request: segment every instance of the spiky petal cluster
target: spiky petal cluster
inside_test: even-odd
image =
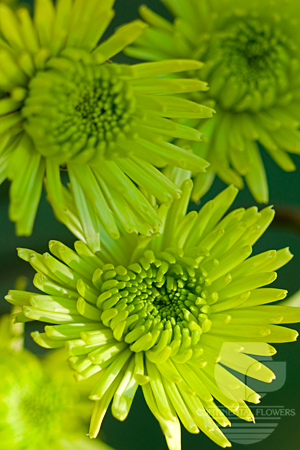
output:
[[[58,350],[40,361],[35,355],[15,344],[22,339],[22,333],[17,329],[19,324],[12,325],[12,320],[10,316],[6,315],[0,318],[0,334],[1,338],[0,353],[0,368],[1,372],[0,385],[0,436],[1,448],[19,450],[51,450],[55,449],[66,450],[113,450],[99,441],[91,444],[84,435],[85,431],[85,418],[89,416],[92,409],[90,404],[83,397],[85,389],[84,387],[81,396],[65,364],[65,351]]]
[[[193,196],[193,200],[198,200],[209,188],[216,174],[227,184],[233,183],[239,188],[243,188],[243,177],[257,202],[268,202],[268,186],[264,167],[256,141],[262,145],[277,164],[285,171],[293,171],[296,167],[288,153],[300,154],[300,136],[299,132],[300,110],[299,78],[300,38],[299,28],[300,6],[298,0],[253,0],[246,2],[242,0],[161,0],[175,17],[174,23],[169,22],[143,6],[140,10],[141,15],[152,27],[126,52],[135,57],[154,61],[169,58],[194,58],[205,62],[205,67],[198,72],[200,78],[208,81],[210,88],[207,93],[193,96],[194,99],[209,105],[214,104],[217,111],[216,117],[211,121],[199,123],[198,127],[205,135],[203,142],[193,144],[194,153],[205,158],[212,164],[209,173],[197,176]],[[195,120],[193,126],[198,126]]]
[[[163,75],[199,68],[200,64],[195,61],[174,60],[165,62],[138,64],[132,67],[110,63],[110,58],[122,50],[148,27],[139,20],[122,27],[106,41],[97,45],[114,14],[112,7],[114,0],[58,0],[54,6],[51,0],[36,0],[33,21],[25,7],[14,12],[4,4],[0,4],[0,29],[3,36],[0,40],[0,180],[11,179],[9,216],[17,224],[16,233],[30,235],[41,193],[43,179],[45,175],[49,199],[58,218],[63,216],[65,209],[65,195],[60,176],[61,169],[67,169],[70,181],[70,195],[74,196],[76,209],[86,237],[94,250],[99,250],[99,234],[91,235],[89,223],[102,224],[113,239],[119,236],[116,220],[120,221],[127,232],[139,232],[146,235],[158,230],[161,224],[148,196],[153,196],[162,202],[169,202],[181,195],[180,190],[156,169],[169,163],[198,172],[204,171],[208,164],[200,158],[167,141],[176,138],[200,140],[201,132],[173,122],[171,118],[207,118],[213,114],[210,108],[179,98],[175,94],[208,89],[206,84],[198,80],[185,79],[167,80]],[[143,195],[137,186],[145,190]]]
[[[190,433],[202,431],[223,448],[231,445],[215,423],[225,426],[230,423],[214,401],[215,399],[239,417],[251,422],[253,415],[245,401],[259,403],[259,395],[226,370],[231,369],[265,382],[271,382],[275,375],[251,355],[273,355],[276,351],[269,343],[294,341],[298,335],[295,331],[278,325],[300,321],[300,314],[296,308],[264,305],[286,297],[286,290],[263,288],[275,280],[277,269],[289,261],[292,256],[288,249],[269,251],[250,258],[252,246],[264,232],[272,220],[275,212],[269,207],[259,212],[256,207],[235,210],[222,218],[236,196],[237,188],[229,187],[197,212],[186,213],[193,185],[190,179],[182,184],[183,196],[168,206],[163,205],[158,209],[163,225],[163,234],[155,237],[136,237],[125,233],[115,242],[103,231],[103,251],[96,256],[83,241],[75,242],[75,252],[56,240],[49,243],[51,253],[41,255],[31,250],[19,249],[19,256],[30,263],[36,271],[34,284],[43,294],[15,291],[10,291],[6,298],[12,304],[22,305],[24,311],[18,315],[18,320],[37,320],[50,323],[43,333],[33,332],[34,341],[47,348],[67,347],[70,355],[69,363],[76,372],[76,378],[81,381],[93,375],[99,377],[89,397],[95,401],[89,436],[96,437],[108,407],[112,399],[112,413],[118,420],[124,420],[128,415],[136,390],[141,385],[148,406],[161,425],[170,450],[180,449],[180,420]]]

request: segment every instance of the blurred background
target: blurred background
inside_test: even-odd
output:
[[[288,265],[279,270],[278,279],[271,286],[287,289],[290,296],[300,288],[300,182],[299,169],[292,173],[287,174],[280,170],[265,152],[261,152],[267,169],[270,191],[270,204],[274,206],[277,213],[273,223],[254,248],[254,254],[271,249],[278,249],[289,246],[295,256]],[[269,365],[281,367],[277,384],[272,385],[273,392],[269,392],[262,400],[262,406],[284,411],[279,419],[261,419],[258,423],[270,422],[270,428],[260,435],[257,431],[255,443],[233,443],[233,448],[237,450],[244,448],[251,450],[278,450],[284,448],[293,450],[299,448],[300,400],[298,389],[300,382],[300,340],[296,343],[276,345],[278,352],[273,358],[274,362]],[[7,218],[9,183],[5,182],[0,187],[0,313],[9,312],[9,305],[5,302],[4,297],[9,289],[13,288],[16,278],[21,275],[26,275],[31,282],[34,272],[28,264],[18,258],[16,252],[17,247],[29,248],[42,253],[48,250],[47,244],[50,239],[59,240],[72,247],[74,239],[70,232],[56,221],[44,193],[38,212],[33,234],[30,238],[16,237],[14,233],[14,226]],[[119,422],[108,412],[103,424],[102,436],[107,443],[119,450],[133,450],[143,448],[143,450],[166,450],[167,446],[158,424],[146,406],[140,389],[136,396],[129,416],[124,423]],[[143,3],[139,0],[116,0],[115,8],[116,16],[105,36],[109,36],[118,26],[138,17],[138,7]],[[207,450],[218,449],[203,433],[192,435],[182,429],[182,450],[195,450],[201,447]],[[26,325],[26,346],[38,355],[44,351],[30,339],[30,331],[43,329],[40,324],[32,323]],[[238,196],[233,208],[253,206],[255,203],[246,187]],[[148,6],[165,17],[171,17],[159,0],[148,0]],[[210,191],[204,198],[202,203],[212,198],[226,186],[221,181],[217,180]],[[120,54],[115,60],[119,62],[136,62]],[[300,157],[294,156],[294,161],[300,168]],[[191,209],[199,209],[199,205],[191,204]],[[243,421],[233,422],[243,428]],[[292,327],[300,331],[300,326],[296,324]],[[32,1],[24,1],[27,5],[32,6]],[[28,290],[34,289],[30,282]],[[257,205],[261,208],[265,205]]]

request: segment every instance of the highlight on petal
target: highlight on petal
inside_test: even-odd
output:
[[[197,201],[209,190],[215,174],[227,184],[233,184],[241,190],[244,179],[256,201],[260,203],[267,203],[269,198],[268,185],[264,164],[261,157],[261,145],[278,165],[285,171],[294,171],[296,166],[290,154],[300,155],[300,103],[298,74],[300,53],[300,40],[298,19],[300,12],[299,2],[295,0],[285,2],[268,0],[251,0],[247,2],[240,0],[212,0],[194,1],[161,0],[174,17],[174,22],[167,21],[144,5],[140,7],[140,15],[150,27],[124,52],[129,56],[148,61],[150,65],[170,58],[195,59],[202,62],[202,67],[187,72],[188,76],[206,81],[210,90],[193,94],[186,94],[186,98],[214,108],[218,113],[213,120],[201,121],[186,119],[184,125],[191,125],[203,133],[203,141],[190,144],[193,152],[211,163],[210,170],[204,174],[195,174],[195,184],[192,199]],[[180,141],[180,146],[188,144]],[[171,82],[176,83],[174,75]]]
[[[207,83],[185,76],[172,80],[165,76],[200,69],[198,61],[174,59],[165,62],[137,64],[133,66],[113,63],[112,58],[145,32],[147,25],[139,19],[123,26],[104,42],[100,41],[114,14],[112,0],[60,0],[55,3],[51,0],[36,0],[32,19],[26,7],[22,7],[15,11],[5,4],[0,4],[0,182],[7,178],[11,180],[9,218],[16,223],[17,235],[31,235],[44,179],[47,187],[48,198],[58,219],[69,224],[71,215],[75,212],[83,232],[83,237],[94,252],[99,250],[99,224],[103,225],[111,237],[118,239],[120,225],[129,233],[138,233],[149,236],[160,231],[161,225],[154,202],[169,203],[181,195],[180,189],[159,170],[169,164],[199,173],[205,171],[209,163],[185,148],[168,142],[176,138],[200,142],[202,134],[191,126],[180,123],[180,119],[209,119],[215,112],[210,108],[180,97],[183,93],[207,90]],[[69,180],[62,179],[61,171],[67,172]]]
[[[276,278],[276,271],[293,257],[288,248],[272,250],[251,257],[252,247],[270,224],[275,213],[270,206],[260,211],[255,207],[237,209],[226,214],[238,192],[234,186],[230,186],[196,212],[187,210],[193,187],[188,171],[177,169],[172,175],[172,180],[181,180],[182,196],[171,204],[159,206],[158,212],[162,225],[162,233],[151,237],[129,235],[120,227],[120,237],[115,241],[103,226],[99,224],[102,240],[101,252],[94,253],[84,241],[76,241],[74,251],[57,241],[49,242],[50,253],[41,255],[29,249],[18,249],[19,256],[30,263],[37,273],[33,282],[41,294],[11,290],[6,297],[7,301],[22,308],[22,313],[15,318],[19,321],[37,320],[47,323],[44,333],[34,332],[32,336],[36,343],[46,348],[58,348],[66,345],[69,356],[68,360],[78,382],[94,376],[94,386],[88,397],[94,402],[89,434],[92,439],[97,436],[110,402],[113,416],[122,422],[128,415],[137,389],[141,386],[147,405],[160,424],[170,450],[180,450],[180,422],[191,433],[202,432],[224,449],[231,445],[218,426],[226,427],[231,423],[214,400],[243,420],[254,421],[254,416],[247,402],[258,404],[261,398],[253,389],[235,376],[236,372],[266,383],[271,383],[276,375],[261,361],[260,356],[273,356],[277,350],[270,344],[295,341],[298,334],[284,324],[300,322],[300,313],[296,307],[269,304],[285,298],[287,291],[268,287]],[[69,219],[70,228],[80,236],[83,232],[74,210]]]

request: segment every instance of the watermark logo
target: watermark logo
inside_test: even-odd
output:
[[[216,364],[214,377],[219,388],[235,405],[238,397],[254,403],[249,405],[254,417],[252,417],[248,407],[239,406],[239,418],[234,414],[235,406],[229,410],[224,407],[220,407],[221,412],[231,421],[231,427],[227,427],[223,431],[227,438],[232,442],[245,445],[257,443],[269,437],[279,424],[283,417],[291,417],[296,415],[296,410],[287,408],[283,405],[269,405],[267,399],[267,394],[278,390],[285,384],[286,378],[286,363],[281,361],[273,361],[272,357],[268,352],[268,343],[264,349],[260,347],[263,356],[255,356],[255,360],[240,350],[245,346],[249,347],[249,343],[223,343],[218,360],[221,364]],[[262,382],[268,374],[270,383]],[[272,376],[272,372],[276,374],[276,378]],[[263,403],[258,403],[260,397]],[[246,421],[241,421],[242,417]]]
[[[254,415],[255,419],[255,423],[251,422],[247,422],[241,423],[241,420],[236,417],[233,413],[227,411],[227,414],[223,409],[222,411],[228,418],[231,423],[231,427],[226,428],[222,431],[231,442],[237,443],[245,445],[257,443],[269,437],[279,424],[282,417],[290,416],[291,417],[296,415],[295,409],[290,409],[280,405],[264,406],[259,406],[255,405],[250,407]]]

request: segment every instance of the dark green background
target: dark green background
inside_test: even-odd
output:
[[[30,238],[15,237],[14,226],[7,218],[9,183],[4,183],[0,188],[0,228],[1,232],[0,245],[1,252],[0,267],[0,302],[1,312],[9,312],[9,306],[3,298],[9,288],[13,287],[16,277],[26,274],[31,279],[34,272],[28,264],[18,259],[15,247],[26,247],[41,252],[47,251],[47,242],[51,239],[58,239],[70,246],[74,240],[71,234],[55,220],[50,207],[43,196],[38,212],[33,234]],[[246,446],[250,450],[278,450],[284,448],[293,450],[298,448],[300,405],[300,398],[298,388],[300,380],[299,370],[300,366],[300,343],[277,345],[278,353],[273,359],[287,363],[287,375],[285,383],[281,390],[268,394],[261,405],[270,406],[281,405],[290,409],[295,409],[296,413],[295,417],[283,417],[274,432],[265,440],[259,443]],[[121,423],[114,419],[109,410],[104,421],[102,435],[108,443],[119,450],[163,450],[167,448],[158,424],[146,406],[140,389],[134,401],[131,412],[125,422]],[[275,219],[274,223],[256,245],[254,250],[255,254],[270,249],[277,249],[288,246],[295,256],[291,262],[280,270],[278,278],[272,286],[287,289],[291,295],[300,288],[300,227],[283,215],[283,220]],[[295,215],[300,214],[300,189],[299,168],[295,173],[286,174],[277,167],[263,151],[263,156],[267,169],[270,188],[270,202],[280,214],[290,211]],[[141,0],[116,0],[116,17],[106,35],[111,34],[116,27],[138,17],[137,10]],[[182,434],[183,450],[195,450],[201,448],[207,450],[218,448],[204,435],[191,435],[183,429]],[[238,196],[234,206],[238,207],[242,206],[247,207],[255,204],[246,187]],[[41,349],[33,343],[28,335],[31,330],[41,328],[39,324],[28,324],[26,344],[33,352],[41,353]],[[169,16],[164,7],[156,0],[148,0],[148,6],[169,18]],[[225,185],[217,180],[203,201],[213,198]],[[114,59],[121,62],[130,61],[121,55]],[[233,444],[234,449],[239,450],[246,447],[238,444]],[[300,167],[300,157],[293,157],[296,164]],[[300,326],[294,325],[300,332]],[[198,208],[195,204],[191,208]]]

